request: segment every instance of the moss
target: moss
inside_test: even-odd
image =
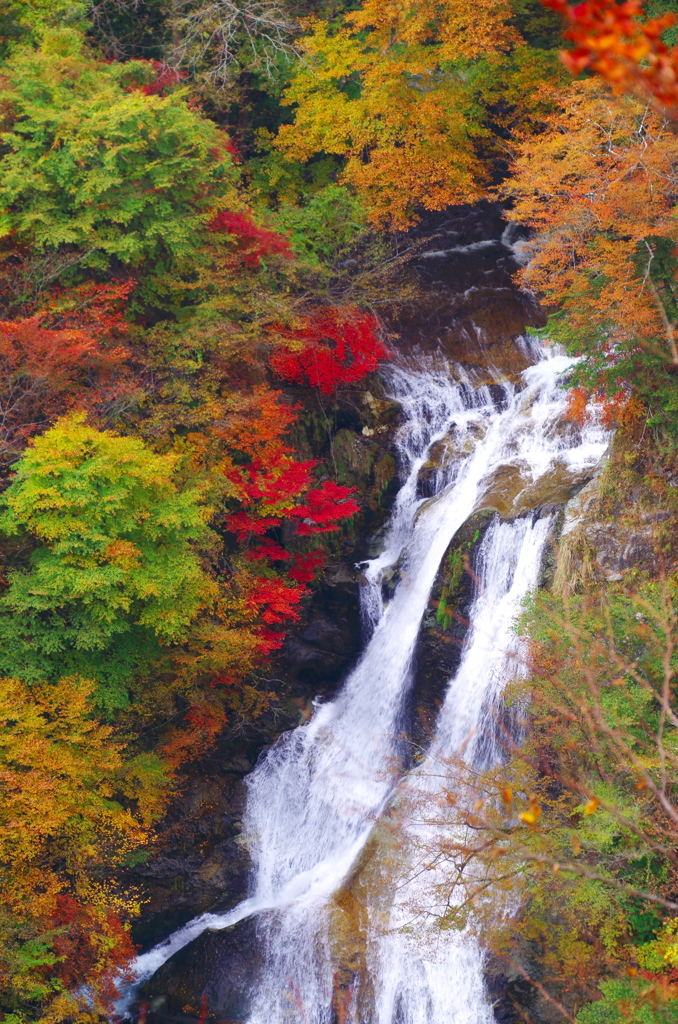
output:
[[[396,463],[394,458],[386,452],[382,457],[374,466],[374,485],[378,494],[378,501],[380,502],[382,493],[389,487],[396,474]]]
[[[333,454],[337,472],[338,483],[366,487],[371,476],[374,463],[374,450],[377,446],[368,442],[353,430],[340,429],[333,439]]]
[[[469,580],[464,578],[467,573],[470,555],[481,539],[494,514],[493,510],[483,510],[471,516],[454,537],[444,557],[436,586],[432,596],[437,602],[436,621],[445,631],[449,628],[458,611],[458,605],[468,589]]]

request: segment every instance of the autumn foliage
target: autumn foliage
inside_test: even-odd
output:
[[[241,6],[174,5],[16,0],[0,21],[0,882],[0,1010],[11,1024],[97,1022],[109,1011],[113,976],[133,955],[130,923],[141,907],[132,866],[152,854],[171,794],[182,790],[195,759],[250,729],[269,740],[285,717],[284,649],[291,630],[303,630],[324,565],[352,558],[350,522],[370,504],[340,467],[338,429],[372,461],[378,446],[364,420],[381,430],[379,401],[365,414],[358,387],[389,355],[375,311],[403,301],[406,263],[421,241],[405,234],[426,212],[497,196],[511,200],[510,217],[530,226],[522,282],[557,308],[552,335],[583,356],[570,404],[571,419],[582,422],[591,392],[606,400],[610,423],[639,423],[647,408],[637,383],[677,367],[675,273],[676,136],[657,110],[610,94],[596,78],[565,86],[554,43],[528,43],[533,12],[558,24],[532,0],[342,0],[297,21],[297,6],[275,38],[241,17]],[[639,85],[660,103],[672,103],[674,56],[660,39],[669,17],[647,21],[635,0],[618,5],[598,0],[573,8],[552,0],[569,22],[572,71],[596,71],[623,88]],[[225,8],[234,9],[234,32],[222,31]],[[210,36],[202,46],[191,26]]]
[[[610,409],[621,410],[631,398],[633,380],[656,392],[657,374],[677,367],[674,251],[678,241],[674,211],[678,196],[675,165],[678,154],[678,138],[661,114],[631,96],[615,96],[595,78],[575,83],[553,97],[557,108],[540,137],[524,141],[518,148],[512,176],[502,191],[513,200],[512,218],[532,226],[534,235],[522,245],[526,266],[519,276],[525,285],[560,307],[548,328],[551,336],[586,358],[577,371],[577,385],[604,398]]]
[[[291,245],[242,180],[240,149],[188,91],[188,77],[165,61],[102,59],[76,27],[46,27],[0,52],[3,144],[0,153],[0,476],[0,563],[0,1010],[14,1022],[103,1019],[115,997],[114,978],[135,953],[129,925],[141,906],[130,869],[158,841],[154,829],[190,764],[227,732],[259,718],[279,699],[268,679],[289,632],[304,616],[332,539],[361,508],[353,488],[339,484],[323,453],[299,455],[296,401],[318,387],[324,396],[362,380],[386,354],[373,319],[357,305],[336,308],[326,294],[307,294]],[[296,384],[294,399],[271,386],[274,380]]]
[[[318,388],[325,394],[330,394],[340,386],[358,383],[367,373],[373,372],[387,355],[387,350],[378,337],[378,326],[374,317],[354,309],[327,307],[308,315],[304,325],[277,332],[290,344],[290,349],[273,352],[270,361],[273,368],[282,377],[292,382]]]
[[[86,975],[102,1000],[113,991],[107,987],[112,966],[124,964],[132,949],[127,928],[120,922],[120,913],[134,909],[134,896],[122,900],[91,875],[96,863],[113,872],[125,857],[147,839],[143,822],[124,802],[124,795],[137,796],[125,762],[124,747],[111,728],[92,719],[89,702],[92,684],[76,677],[62,678],[58,687],[48,685],[30,688],[16,679],[0,680],[0,721],[2,725],[0,781],[0,881],[2,888],[0,975],[5,1006],[12,990],[24,991],[30,999],[41,1001],[64,990],[65,1011],[74,1010],[68,991]]]
[[[313,476],[315,460],[298,460],[285,438],[286,429],[294,419],[294,412],[280,400],[280,394],[260,387],[257,391],[257,406],[253,416],[235,429],[230,443],[237,459],[231,459],[225,472],[238,499],[238,508],[226,515],[225,526],[246,546],[245,559],[250,565],[245,586],[245,601],[251,619],[260,619],[259,635],[262,654],[281,647],[284,634],[280,627],[299,618],[298,605],[324,559],[322,550],[290,552],[273,537],[284,522],[293,523],[299,538],[336,531],[342,520],[350,518],[360,510],[351,489],[328,480],[318,483]],[[270,577],[270,570],[276,566],[287,578]]]
[[[678,105],[678,48],[669,49],[662,40],[662,34],[676,22],[676,14],[670,11],[657,18],[643,18],[644,6],[640,0],[626,0],[622,3],[612,0],[589,0],[572,6],[565,0],[542,0],[544,5],[558,11],[566,21],[565,37],[574,44],[573,48],[561,53],[562,60],[574,76],[588,70],[596,72],[618,89],[638,89],[659,104],[670,108]]]
[[[280,127],[275,144],[291,159],[306,161],[319,152],[338,155],[345,161],[340,178],[360,193],[374,222],[402,227],[411,223],[416,207],[438,210],[450,204],[478,198],[485,173],[474,149],[474,140],[483,132],[465,68],[473,61],[495,58],[520,42],[520,36],[510,24],[510,4],[501,0],[483,0],[475,4],[453,0],[437,3],[419,0],[368,0],[359,8],[343,15],[338,26],[320,18],[309,18],[301,44],[305,58],[286,92],[286,102],[295,106],[294,123]]]
[[[0,322],[0,365],[2,369],[2,383],[0,393],[0,451],[5,458],[19,453],[30,436],[72,405],[81,395],[88,372],[105,359],[93,336],[81,330],[51,329],[42,326],[42,317],[35,315],[27,319]]]
[[[289,257],[291,253],[288,239],[277,232],[257,225],[250,212],[238,212],[220,211],[209,224],[209,231],[226,233],[234,237],[237,257],[246,267],[256,267],[265,256],[282,256]]]

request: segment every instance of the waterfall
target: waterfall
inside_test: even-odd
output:
[[[490,492],[498,472],[510,469],[518,483],[513,506],[556,472],[574,481],[597,465],[608,443],[607,434],[594,422],[581,430],[562,430],[565,397],[558,380],[572,362],[556,351],[531,347],[534,362],[514,385],[496,373],[491,386],[435,357],[403,360],[386,372],[389,387],[404,412],[397,439],[403,478],[381,554],[363,567],[367,580],[362,611],[372,633],[360,659],[334,700],[317,704],[311,721],[280,737],[249,776],[245,828],[252,864],[249,898],[227,915],[204,914],[135,962],[134,970],[141,981],[206,928],[223,928],[256,913],[265,966],[259,988],[252,993],[249,1024],[331,1024],[333,973],[330,932],[331,898],[349,878],[404,774],[400,737],[404,705],[412,682],[412,663],[421,624],[442,558],[455,534],[474,511],[493,504]],[[428,758],[440,758],[461,751],[472,764],[489,764],[497,757],[492,718],[505,681],[521,673],[520,645],[510,629],[525,593],[536,584],[551,519],[529,514],[504,523],[497,518],[486,532],[477,556],[478,587],[459,670],[450,682]],[[366,954],[371,990],[369,1017],[348,1006],[346,1020],[366,1024],[484,1024],[492,1018],[482,982],[482,954],[469,937],[453,935],[436,963],[417,957],[397,929],[402,909],[395,900],[388,934],[370,934]],[[418,496],[417,479],[434,446],[446,445],[450,454],[433,477],[431,498]],[[397,566],[399,582],[390,601],[382,599],[382,578]],[[427,761],[410,774],[414,785],[426,778]]]

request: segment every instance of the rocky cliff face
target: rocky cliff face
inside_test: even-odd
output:
[[[647,464],[647,452],[635,451],[633,442],[621,437],[612,441],[609,453],[592,479],[565,506],[560,534],[559,563],[553,586],[576,588],[590,579],[611,584],[631,583],[642,573],[654,578],[661,573],[663,553],[668,553],[674,545],[678,520],[677,480],[668,477],[660,465]]]

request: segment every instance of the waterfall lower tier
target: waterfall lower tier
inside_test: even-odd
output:
[[[543,551],[548,539],[553,516],[535,519],[531,516],[508,523],[494,521],[484,538],[476,559],[477,593],[470,613],[470,628],[459,670],[449,686],[434,739],[424,761],[406,776],[392,802],[400,852],[393,873],[399,883],[385,905],[385,893],[379,895],[380,926],[373,929],[369,955],[374,988],[373,1024],[489,1024],[493,1017],[482,983],[483,954],[470,934],[452,931],[439,934],[434,946],[425,941],[422,916],[443,915],[457,894],[444,865],[430,868],[431,852],[445,845],[437,810],[448,792],[459,794],[449,762],[457,755],[476,769],[496,763],[502,755],[498,723],[503,686],[526,672],[518,639],[511,630],[523,598],[537,584]],[[439,902],[431,906],[431,893],[437,893]],[[365,1019],[357,1014],[354,1021]]]
[[[242,1019],[252,1024],[330,1024],[337,1020],[366,1024],[486,1024],[492,1016],[482,982],[482,954],[468,935],[450,933],[432,958],[421,955],[403,930],[416,889],[416,864],[412,862],[412,880],[385,902],[370,903],[370,885],[389,885],[388,848],[380,845],[378,823],[391,813],[405,785],[436,798],[436,760],[460,753],[472,765],[488,765],[499,756],[496,721],[504,683],[522,673],[520,645],[510,629],[525,594],[536,585],[551,518],[520,514],[537,492],[547,497],[556,480],[560,493],[585,479],[603,455],[609,438],[595,422],[581,430],[562,429],[565,396],[558,382],[570,361],[555,352],[537,350],[518,387],[497,378],[491,387],[431,357],[390,369],[391,392],[404,411],[397,439],[403,479],[382,554],[365,566],[364,617],[372,632],[361,658],[334,701],[318,704],[310,722],[279,738],[249,777],[245,827],[252,864],[250,898],[228,915],[203,915],[135,963],[141,981],[205,929],[221,929],[254,914],[261,967],[248,993]],[[404,776],[402,716],[412,681],[412,663],[423,618],[443,555],[460,527],[479,508],[498,507],[497,492],[516,518],[493,521],[481,544],[474,569],[478,583],[460,667],[451,681],[426,760]],[[434,445],[447,451],[428,484],[433,497],[420,498],[417,482]],[[399,582],[389,602],[382,599],[382,577],[397,564]],[[406,824],[401,846],[417,849]]]

